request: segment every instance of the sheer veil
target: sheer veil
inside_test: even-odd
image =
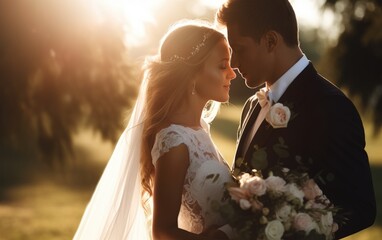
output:
[[[138,97],[127,127],[122,134],[89,202],[73,239],[78,240],[147,240],[151,239],[151,220],[146,217],[144,209],[141,203],[141,195],[142,189],[140,172],[141,147],[144,116],[149,77],[154,73],[145,70]],[[160,68],[159,75],[168,76],[161,73],[164,71],[169,74],[175,72],[182,78],[191,72],[195,67],[201,65],[212,48],[220,39],[224,39],[224,36],[205,24],[194,22],[189,24],[178,24],[180,31],[175,28],[170,31],[170,35],[166,36],[166,41],[161,43],[161,53],[163,46],[167,55],[163,63],[161,58],[155,60]],[[220,103],[211,100],[203,110],[201,122],[202,126],[207,127],[217,114]],[[191,31],[194,37],[189,41],[185,41]],[[181,44],[176,49],[173,44],[175,40]],[[186,74],[179,74],[179,70],[186,69]],[[187,52],[185,56],[177,56],[183,51]],[[199,56],[188,63],[188,59],[195,56]],[[165,83],[160,86],[167,86]],[[187,26],[182,29],[182,25]]]
[[[86,209],[76,233],[73,239],[78,240],[90,239],[95,240],[118,240],[137,239],[144,240],[151,239],[149,234],[148,223],[141,202],[140,163],[140,155],[143,124],[142,125],[143,118],[142,114],[144,106],[147,83],[147,77],[144,77],[140,89],[137,101],[134,108],[127,127],[122,134],[106,167],[99,181],[91,199]]]

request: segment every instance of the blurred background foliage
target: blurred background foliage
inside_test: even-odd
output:
[[[350,95],[360,97],[361,110],[368,110],[372,116],[374,127],[374,135],[378,133],[382,124],[382,1],[378,0],[326,0],[324,7],[332,10],[339,14],[340,20],[340,26],[342,31],[335,45],[328,48],[327,52],[322,57],[323,68],[332,72],[332,77],[338,85],[347,89]]]
[[[52,163],[61,160],[72,150],[72,135],[82,126],[87,126],[100,133],[105,140],[115,141],[122,127],[126,112],[132,105],[139,81],[138,68],[133,66],[133,59],[155,53],[160,38],[172,22],[183,18],[200,18],[213,21],[215,9],[202,0],[194,2],[179,0],[165,0],[167,6],[153,13],[145,27],[150,36],[145,36],[128,50],[129,31],[138,23],[132,21],[129,25],[123,15],[126,11],[114,9],[98,0],[98,5],[88,0],[69,0],[65,1],[53,0],[3,0],[0,4],[0,24],[1,28],[0,49],[0,133],[1,151],[11,151],[44,157],[45,162]],[[320,27],[302,27],[301,34],[302,48],[311,60],[318,63],[320,70],[333,81],[349,91],[350,96],[360,97],[361,109],[371,113],[377,134],[382,124],[382,24],[381,1],[373,0],[327,0],[317,2],[323,13],[329,10],[336,16],[338,36],[334,41],[328,41],[326,33],[332,29],[320,29]],[[254,92],[245,88],[241,80],[232,88],[232,102],[241,102]]]
[[[141,77],[140,67],[145,57],[156,53],[160,39],[172,23],[185,18],[197,18],[212,21],[217,8],[224,0],[0,0],[0,239],[71,239],[86,204],[113,149],[114,144],[127,122],[130,110],[134,103]],[[290,0],[296,11],[300,25],[301,48],[322,74],[342,88],[354,101],[363,118],[367,137],[367,144],[378,201],[382,200],[382,191],[378,190],[382,181],[382,140],[379,134],[382,124],[382,4],[380,0]],[[255,92],[246,88],[242,80],[232,81],[230,105],[222,107],[222,111],[212,125],[213,137],[226,159],[231,161],[235,146],[235,134],[242,103]],[[354,239],[379,239],[382,231],[379,227],[362,235],[357,235]],[[376,225],[382,225],[382,212],[379,206]],[[371,135],[380,140],[372,140]]]
[[[131,68],[126,60],[127,51],[122,37],[124,33],[123,26],[104,11],[102,16],[96,16],[85,0],[52,1],[48,0],[14,0],[10,1],[0,1],[0,27],[1,31],[0,46],[0,135],[1,151],[12,151],[29,155],[40,155],[49,163],[63,159],[64,155],[72,151],[72,135],[83,125],[101,133],[104,139],[116,141],[121,128],[124,111],[131,106],[136,91]]]

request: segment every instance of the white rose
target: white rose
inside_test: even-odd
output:
[[[290,205],[285,205],[283,206],[276,211],[276,215],[278,219],[284,222],[287,221],[291,213],[292,208],[291,207]]]
[[[239,183],[240,181],[240,187],[243,187],[244,185],[248,180],[249,179],[253,176],[248,173],[245,173],[241,175],[240,178]]]
[[[285,106],[280,103],[275,103],[270,109],[267,115],[266,116],[266,121],[274,128],[283,128],[287,127],[287,125],[290,119],[291,113],[288,107]]]
[[[292,183],[293,184],[287,184],[286,187],[287,190],[290,194],[290,196],[288,196],[288,200],[293,200],[293,198],[298,198],[301,204],[303,203],[304,193],[302,190],[300,190],[296,184]]]
[[[280,240],[284,233],[284,227],[282,223],[278,220],[269,221],[265,229],[265,234],[268,240]]]
[[[243,188],[248,190],[250,193],[255,195],[260,196],[264,195],[266,191],[266,185],[265,180],[257,176],[255,176],[246,180],[243,184]]]
[[[285,184],[286,184],[285,180],[279,177],[275,176],[270,176],[265,180],[267,188],[274,191],[279,192],[281,192],[285,191]]]
[[[246,199],[240,199],[239,202],[240,206],[243,210],[247,210],[252,207],[252,204]]]
[[[332,212],[328,212],[327,214],[323,215],[321,215],[320,224],[320,229],[322,234],[328,235],[332,232],[333,224],[333,217]]]

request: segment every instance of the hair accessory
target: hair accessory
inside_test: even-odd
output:
[[[180,60],[184,61],[188,60],[194,56],[198,53],[199,53],[200,49],[205,46],[205,43],[207,39],[208,39],[211,34],[211,32],[207,32],[203,35],[203,39],[200,43],[193,47],[191,52],[189,56],[185,57],[180,56],[176,54],[170,58],[170,61],[175,61]]]

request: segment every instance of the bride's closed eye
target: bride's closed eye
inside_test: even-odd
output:
[[[229,65],[229,60],[227,59],[225,59],[220,63],[219,68],[223,70],[224,70],[228,69]]]

